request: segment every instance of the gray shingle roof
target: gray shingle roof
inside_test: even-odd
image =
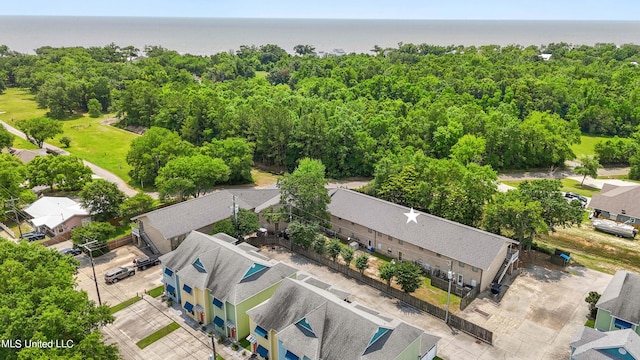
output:
[[[615,214],[621,214],[624,209],[625,215],[636,218],[640,218],[640,186],[618,186],[610,184],[605,184],[599,194],[594,194],[590,203],[589,206],[594,209],[603,210]]]
[[[635,333],[632,329],[619,330],[606,332],[600,332],[591,328],[583,327],[578,332],[570,344],[571,348],[575,349],[572,355],[572,359],[577,360],[610,360],[614,358],[607,354],[601,350],[623,348],[636,359],[640,359],[640,336]]]
[[[250,210],[278,195],[278,189],[230,189],[217,191],[198,198],[186,201],[134,217],[132,221],[142,217],[147,217],[148,221],[161,233],[164,238],[168,239],[185,234],[194,229],[199,229],[229,217],[232,215],[233,196],[236,195],[236,204],[243,209]]]
[[[516,243],[507,238],[421,212],[417,219],[417,224],[413,222],[408,223],[405,214],[409,212],[409,208],[346,189],[330,190],[331,200],[328,209],[332,215],[355,223],[404,241],[435,252],[484,270],[488,269],[506,242],[511,243]]]
[[[634,324],[640,324],[640,275],[622,270],[618,270],[603,293],[596,305],[597,308],[609,311],[615,317]]]
[[[376,316],[374,312],[366,312],[309,283],[286,278],[270,299],[247,312],[260,327],[276,331],[285,348],[301,357],[305,355],[312,359],[336,360],[349,359],[385,360],[393,359],[415,341],[424,341],[421,345],[421,349],[426,349],[423,354],[436,345],[439,338],[431,335],[426,336],[423,330],[400,321]],[[373,337],[380,327],[390,329],[375,342],[369,345]],[[300,326],[295,324],[305,318],[313,333]]]
[[[180,278],[182,283],[191,286],[209,290],[213,296],[223,301],[227,301],[232,304],[238,304],[273,285],[285,278],[297,272],[298,270],[282,263],[266,261],[261,257],[256,256],[253,249],[239,247],[217,238],[219,234],[211,236],[193,230],[177,249],[160,257],[160,261],[167,267],[174,271]],[[254,266],[264,266],[265,269],[249,276],[244,275]],[[206,272],[203,272],[193,265],[198,258]]]

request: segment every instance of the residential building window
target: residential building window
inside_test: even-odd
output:
[[[392,253],[392,248],[388,248],[388,253]]]
[[[173,271],[171,269],[167,268],[165,268],[164,273],[165,274],[170,277],[172,277],[173,273]]]
[[[183,289],[186,293],[191,294],[192,294],[192,288],[185,284],[183,285]]]
[[[368,228],[368,233],[372,233],[372,229],[370,228]]]
[[[437,257],[441,257],[441,254],[437,253],[436,254]]]
[[[398,239],[398,243],[399,245],[403,245],[405,243],[403,241]]]
[[[218,299],[214,297],[213,300],[213,305],[214,305],[219,308],[222,309],[223,305],[222,301],[221,301]]]
[[[420,247],[419,248],[419,249],[421,252],[424,251],[424,248]]]
[[[382,237],[384,235],[380,232],[378,232],[377,235]]]
[[[378,243],[378,249],[381,250],[382,246],[382,244],[380,243]]]
[[[477,267],[473,267],[472,265],[472,271],[474,272],[478,272],[478,268]]]
[[[268,331],[261,327],[260,326],[256,326],[256,327],[254,330],[255,333],[260,336],[264,338],[264,339],[268,339]]]
[[[342,228],[338,227],[338,233],[341,233],[341,229]]]
[[[460,267],[463,268],[464,268],[465,264],[464,263],[460,261],[459,264]]]
[[[393,241],[393,237],[389,235],[388,238],[388,240]]]

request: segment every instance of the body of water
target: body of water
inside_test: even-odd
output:
[[[309,44],[315,46],[317,51],[330,52],[334,49],[341,49],[347,52],[367,53],[375,45],[382,47],[397,47],[398,43],[424,43],[438,45],[506,45],[513,44],[538,46],[556,42],[592,45],[596,43],[640,43],[640,21],[552,21],[456,20],[338,20],[278,19],[175,18],[97,17],[54,17],[0,16],[0,42],[16,52],[29,53],[40,46],[102,46],[113,43],[123,47],[130,45],[142,49],[147,45],[158,45],[184,53],[203,55],[238,49],[242,45],[276,44],[291,52],[296,44]]]

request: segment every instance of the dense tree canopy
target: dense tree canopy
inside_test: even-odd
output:
[[[0,348],[0,358],[7,360],[20,359],[118,359],[118,349],[113,345],[105,345],[99,328],[113,321],[108,306],[98,306],[88,299],[86,292],[76,291],[74,276],[78,262],[74,259],[41,246],[33,246],[25,242],[18,244],[0,238],[0,271],[3,275],[0,279],[0,338],[5,340],[38,341],[48,342],[52,340],[74,346],[49,348],[30,347],[14,348],[4,346]]]
[[[281,191],[280,200],[282,205],[287,206],[291,206],[293,211],[301,218],[311,222],[324,223],[329,220],[329,214],[327,208],[330,199],[326,188],[325,169],[324,165],[319,161],[306,158],[301,160],[299,165],[293,173],[287,174],[279,180],[277,185]]]
[[[124,201],[126,197],[124,193],[113,183],[103,179],[95,179],[85,185],[79,194],[81,200],[80,202],[83,207],[88,210],[95,219],[99,221],[103,221],[111,219],[115,217],[119,214],[121,205]]]
[[[66,156],[50,154],[46,156],[37,156],[27,164],[27,176],[30,187],[41,186],[49,186],[52,191],[55,187],[60,190],[80,190],[87,182],[91,181],[92,170],[87,166],[78,158],[74,156]]]
[[[252,161],[275,169],[292,171],[300,159],[307,157],[322,160],[330,177],[371,176],[379,160],[400,149],[410,147],[432,158],[453,158],[465,165],[470,162],[492,166],[495,170],[555,166],[574,156],[568,146],[578,141],[578,131],[628,138],[640,124],[640,91],[635,85],[640,78],[636,63],[640,60],[640,46],[605,44],[581,46],[559,43],[543,46],[437,46],[425,44],[399,44],[397,48],[373,48],[373,54],[349,54],[342,56],[314,56],[314,45],[300,44],[293,49],[299,56],[292,56],[276,45],[242,46],[236,51],[207,56],[182,55],[158,46],[148,46],[143,50],[112,44],[102,47],[80,48],[38,48],[35,55],[18,54],[7,49],[0,58],[0,77],[5,85],[30,89],[52,117],[62,118],[79,111],[97,110],[96,99],[101,110],[117,112],[125,127],[161,127],[175,132],[171,141],[175,148],[182,148],[175,136],[196,146],[233,137],[255,144]],[[156,146],[145,146],[147,159],[139,153],[139,146],[134,146],[131,161],[133,181],[151,184],[175,149],[155,152]],[[631,157],[614,154],[599,155],[600,162],[619,161],[628,162]],[[227,164],[232,170],[232,183],[246,177]],[[543,52],[552,55],[548,62],[539,57]],[[629,155],[629,149],[620,149],[619,154]]]
[[[14,136],[3,126],[0,125],[0,150],[11,147],[13,144],[13,140]]]
[[[155,181],[157,187],[162,198],[174,197],[181,201],[190,196],[197,197],[204,194],[212,189],[216,185],[228,181],[230,173],[229,167],[219,158],[215,158],[205,155],[195,155],[177,157],[169,161],[165,166],[160,169]]]

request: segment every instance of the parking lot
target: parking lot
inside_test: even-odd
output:
[[[112,306],[120,303],[148,290],[162,285],[161,278],[161,266],[154,266],[142,271],[136,271],[135,275],[121,280],[114,284],[107,284],[104,279],[104,274],[110,269],[122,266],[132,266],[135,259],[146,255],[134,245],[127,245],[118,248],[106,254],[94,259],[95,270],[102,303]],[[75,257],[81,262],[78,272],[77,280],[79,288],[87,291],[89,298],[97,302],[98,300],[89,255],[82,254]],[[52,248],[61,249],[72,247],[71,242],[68,241],[51,246]]]
[[[497,359],[532,360],[567,359],[569,354],[569,341],[586,320],[588,305],[584,300],[590,290],[602,293],[613,276],[580,267],[570,267],[564,270],[552,270],[539,266],[532,266],[526,269],[515,279],[499,304],[488,297],[477,299],[459,315],[494,332],[493,346],[479,342],[475,338],[460,332],[453,332],[443,321],[421,312],[378,291],[336,272],[280,248],[274,249],[264,247],[262,253],[270,257],[292,265],[352,294],[352,300],[420,327],[441,338],[438,345],[438,356],[450,360],[476,359],[480,360]]]
[[[144,298],[114,314],[115,322],[101,329],[108,344],[116,343],[123,358],[128,360],[157,359],[175,360],[190,359],[207,359],[212,350],[210,338],[200,330],[200,326],[181,312],[179,303],[169,307],[158,298],[153,298],[148,295],[143,295],[145,291],[150,290],[161,285],[162,265],[150,267],[142,271],[136,271],[135,275],[121,280],[114,284],[105,284],[104,275],[109,269],[121,266],[133,266],[133,259],[144,256],[144,252],[133,245],[128,245],[116,249],[104,255],[93,259],[102,303],[113,306],[138,295]],[[90,299],[97,301],[97,295],[89,255],[82,254],[75,257],[81,262],[77,276],[78,288],[87,292]],[[143,349],[136,346],[137,342],[174,321],[181,327]],[[227,360],[248,359],[249,353],[241,355],[242,351],[237,352],[218,344],[217,351]],[[72,247],[71,242],[63,242],[50,247],[59,250]]]

